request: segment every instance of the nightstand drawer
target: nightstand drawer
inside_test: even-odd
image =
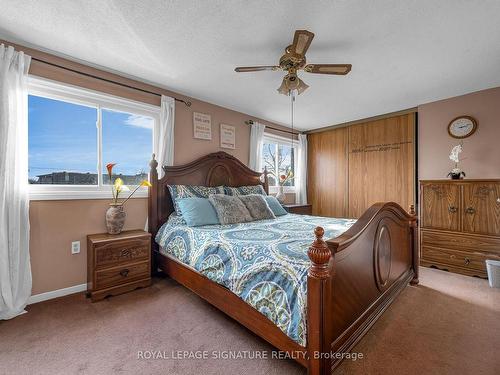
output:
[[[99,289],[106,288],[128,282],[150,277],[150,265],[148,261],[137,263],[129,263],[116,267],[96,271],[95,280],[96,285],[95,285],[94,289]]]
[[[128,239],[100,244],[95,246],[95,266],[98,268],[113,266],[124,263],[134,261],[146,260],[149,258],[150,248],[150,241],[148,237],[143,239]]]

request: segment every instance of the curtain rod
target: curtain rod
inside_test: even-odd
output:
[[[265,125],[267,126],[265,127],[273,130],[290,134],[295,135],[302,134],[299,132],[294,132],[287,130],[281,129]],[[252,120],[247,120],[246,122],[245,120],[245,124],[250,125],[251,125],[255,122]]]
[[[153,95],[161,97],[161,94],[147,90],[136,87],[104,78],[91,74],[82,72],[74,69],[50,62],[37,58],[33,57],[31,59],[39,62],[59,68],[81,75],[96,79],[117,85],[139,91]],[[176,101],[184,103],[189,108],[192,104],[191,102],[176,98],[174,98]]]

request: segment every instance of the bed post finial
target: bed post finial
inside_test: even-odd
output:
[[[415,207],[412,203],[409,208],[409,214],[413,216],[417,215],[416,214],[415,209]]]
[[[308,249],[308,256],[312,263],[309,269],[309,276],[320,279],[324,279],[328,278],[329,274],[328,264],[331,257],[331,252],[328,246],[324,240],[323,241],[324,229],[321,227],[316,227],[314,231],[316,239]]]

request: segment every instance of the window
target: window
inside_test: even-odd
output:
[[[153,138],[159,119],[159,108],[78,88],[58,84],[43,80],[31,78],[28,101],[28,138],[30,195],[32,199],[91,198],[109,197],[109,179],[105,164],[116,163],[114,173],[128,185],[135,185],[148,178],[149,164],[153,150]]]
[[[274,136],[265,136],[263,145],[262,162],[262,169],[266,168],[269,173],[268,177],[269,187],[275,187],[279,186],[279,178],[282,174],[286,176],[290,174],[291,178],[286,181],[284,185],[286,191],[294,191],[294,182],[296,158],[295,152],[296,142],[293,148],[292,147],[290,139]]]

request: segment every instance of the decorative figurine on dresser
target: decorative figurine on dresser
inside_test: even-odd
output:
[[[485,259],[500,260],[500,179],[477,180],[473,179],[464,179],[460,180],[420,180],[420,240],[421,264],[471,276],[487,278]]]
[[[114,235],[106,234],[87,235],[87,295],[94,302],[111,295],[115,295],[130,291],[140,287],[145,287],[151,285],[151,234],[141,230],[130,230]]]

